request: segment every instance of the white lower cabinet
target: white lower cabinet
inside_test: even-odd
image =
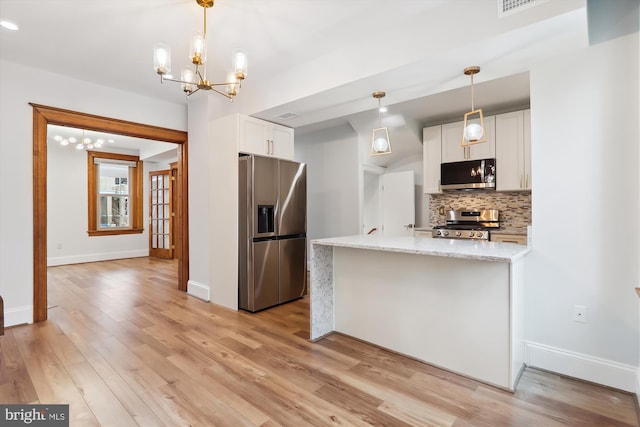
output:
[[[498,234],[490,233],[490,241],[496,242],[509,243],[514,243],[523,245],[527,245],[528,239],[526,235],[512,234]]]

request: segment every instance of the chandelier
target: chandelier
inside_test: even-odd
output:
[[[92,138],[85,137],[85,132],[86,131],[82,130],[82,137],[79,139],[73,136],[69,137],[64,137],[60,135],[54,135],[53,140],[57,142],[62,146],[74,146],[78,150],[84,150],[82,149],[90,150],[102,147],[105,141],[103,138],[98,138],[95,140],[90,139]],[[112,138],[107,142],[113,143],[115,142]]]
[[[247,77],[247,58],[245,53],[239,49],[234,52],[233,71],[229,73],[226,82],[215,83],[208,80],[206,72],[207,38],[206,32],[207,28],[207,9],[214,6],[214,0],[196,0],[196,3],[204,9],[204,24],[202,33],[195,34],[191,40],[189,57],[195,68],[182,68],[180,79],[174,79],[170,73],[171,69],[171,52],[169,46],[159,43],[154,46],[154,69],[160,76],[161,84],[165,81],[177,82],[182,84],[182,88],[188,97],[199,90],[213,91],[226,97],[231,101],[238,94],[242,81]],[[224,90],[217,89],[224,86]]]

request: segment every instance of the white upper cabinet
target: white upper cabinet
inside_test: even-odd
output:
[[[497,177],[496,190],[501,191],[518,191],[531,189],[530,131],[530,110],[526,110],[497,115],[496,120],[496,159]]]
[[[240,152],[280,158],[292,160],[294,152],[294,130],[290,128],[251,117],[242,115],[238,115],[239,121],[238,151]]]
[[[463,122],[456,122],[442,125],[442,163],[446,163],[469,160],[474,160],[492,158],[496,157],[495,122],[495,116],[484,117],[484,125],[487,141],[485,142],[473,145],[467,148],[463,148],[461,144],[463,132]]]
[[[440,184],[440,174],[441,172],[440,165],[442,161],[442,126],[434,126],[423,129],[423,192],[430,194],[441,193]]]

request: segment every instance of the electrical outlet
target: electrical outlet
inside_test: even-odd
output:
[[[440,215],[444,216],[445,214],[445,208],[444,206],[440,206],[438,210],[439,214]]]
[[[587,323],[587,308],[588,307],[575,305],[574,307],[573,314],[573,320],[577,322],[586,323]]]
[[[63,247],[62,243],[57,243],[57,249],[59,250],[63,249]]]

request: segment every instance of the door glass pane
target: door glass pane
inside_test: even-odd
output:
[[[164,207],[164,218],[170,218],[169,206],[167,203]]]
[[[165,235],[164,238],[164,247],[168,249],[170,249],[170,239],[169,235]]]

